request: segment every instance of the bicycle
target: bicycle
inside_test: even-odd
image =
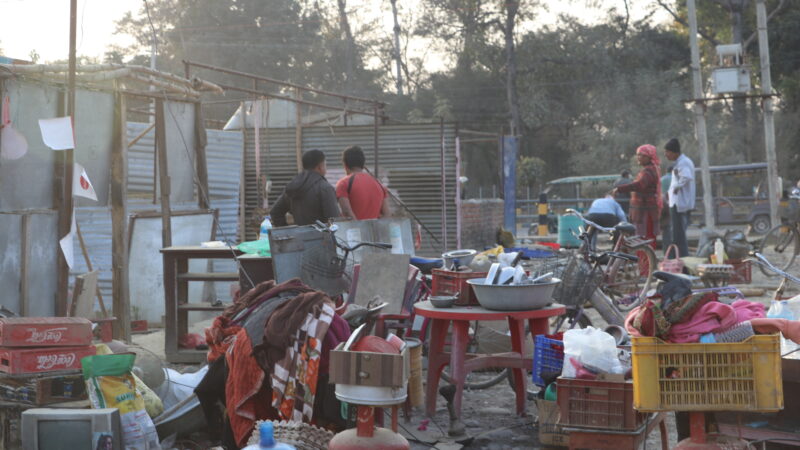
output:
[[[765,256],[770,260],[776,263],[769,263],[774,267],[784,270],[788,270],[792,265],[800,252],[800,221],[795,221],[789,224],[781,224],[770,229],[763,238],[758,248],[757,253]],[[772,277],[777,276],[777,273],[768,268],[763,264],[758,264],[760,269],[765,276]]]
[[[650,245],[651,241],[634,235],[635,229],[630,223],[622,222],[612,227],[604,227],[586,218],[576,210],[568,209],[567,213],[578,217],[589,227],[581,233],[582,243],[578,252],[586,262],[591,262],[592,256],[597,254],[597,250],[594,244],[593,234],[599,231],[609,233],[613,249],[598,261],[602,267],[603,277],[600,288],[613,302],[620,311],[627,312],[640,304],[646,298],[647,292],[652,282],[657,260],[655,253]],[[629,258],[633,254],[636,258]]]

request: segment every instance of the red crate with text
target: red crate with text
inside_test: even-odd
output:
[[[43,373],[67,370],[81,369],[81,358],[97,354],[94,345],[71,347],[18,348],[0,348],[0,372],[12,374],[20,374]]]
[[[92,323],[88,319],[82,318],[56,317],[21,317],[17,318],[0,318],[0,347],[35,347],[58,346],[83,346],[91,344],[93,338]]]
[[[752,281],[752,262],[748,260],[726,260],[725,263],[733,265],[733,271],[728,282],[730,284],[750,284]]]

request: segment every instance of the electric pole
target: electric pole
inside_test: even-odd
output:
[[[392,8],[394,23],[393,31],[394,33],[394,47],[395,45],[394,53],[397,75],[396,86],[398,96],[403,96],[403,84],[401,60],[400,45],[400,32],[401,30],[398,19],[398,13],[396,5],[397,0],[390,0]]]
[[[761,69],[761,85],[763,97],[763,114],[768,183],[768,191],[771,225],[775,226],[780,224],[779,209],[779,196],[781,189],[779,182],[775,144],[774,115],[772,95],[769,49],[768,41],[766,8],[764,0],[757,0],[756,7],[760,63]]]
[[[687,0],[691,57],[691,65],[694,102],[693,106],[695,126],[695,133],[701,160],[701,177],[703,189],[703,197],[705,228],[715,229],[715,222],[712,195],[712,188],[710,175],[706,123],[704,114],[705,110],[703,98],[702,80],[697,36],[698,32],[695,0]]]

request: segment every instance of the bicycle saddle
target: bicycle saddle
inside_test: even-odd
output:
[[[628,222],[621,222],[616,225],[613,228],[617,231],[624,234],[629,235],[630,235],[634,234],[636,230],[634,225]]]
[[[692,278],[686,275],[660,271],[653,272],[653,276],[657,279],[668,283],[672,281],[678,281],[678,280],[691,283],[692,282]]]

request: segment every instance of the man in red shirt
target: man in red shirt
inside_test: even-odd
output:
[[[343,162],[347,175],[336,183],[336,194],[343,216],[352,219],[358,220],[375,219],[390,216],[388,193],[378,180],[364,170],[366,160],[363,152],[359,146],[350,146],[343,153]]]

